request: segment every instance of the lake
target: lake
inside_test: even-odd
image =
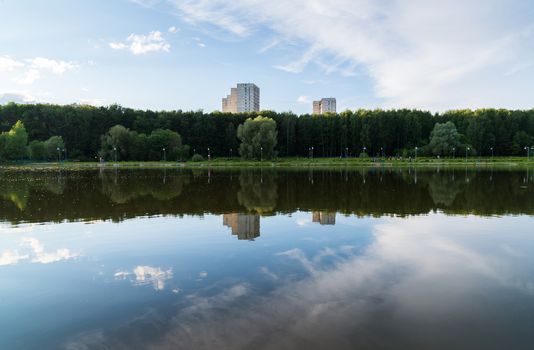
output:
[[[534,349],[534,169],[520,168],[470,168],[254,169],[168,169],[125,169],[0,171],[0,349],[500,349]]]

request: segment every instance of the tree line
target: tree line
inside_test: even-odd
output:
[[[315,115],[296,115],[290,112],[278,113],[270,111],[242,114],[194,111],[164,111],[136,110],[115,105],[99,107],[81,105],[17,104],[11,103],[0,107],[0,129],[3,133],[0,142],[2,149],[10,149],[14,143],[5,142],[19,119],[25,127],[29,143],[36,141],[46,143],[52,136],[60,137],[70,159],[93,160],[100,155],[113,159],[117,151],[126,153],[125,149],[113,151],[113,142],[104,142],[106,135],[111,136],[110,129],[118,125],[124,127],[132,138],[129,156],[119,153],[117,157],[128,157],[140,159],[163,159],[165,143],[173,145],[168,151],[169,159],[190,157],[196,153],[203,157],[221,157],[238,156],[242,142],[238,135],[238,128],[249,118],[254,118],[260,115],[274,121],[275,129],[268,132],[269,137],[276,136],[274,151],[279,157],[308,157],[312,151],[315,157],[357,156],[364,152],[371,156],[412,156],[417,146],[421,154],[436,154],[449,155],[453,148],[459,153],[469,149],[470,154],[485,156],[525,155],[525,148],[534,145],[534,110],[512,110],[498,109],[458,110],[439,113],[410,109],[388,110],[367,110],[347,111],[337,114]],[[435,132],[443,139],[451,139],[452,144],[430,146],[436,124],[446,124],[453,125],[456,131],[449,127]],[[49,151],[54,149],[50,140],[44,151],[49,159],[55,157]],[[3,152],[3,158],[14,157],[12,152]],[[258,158],[257,147],[252,149],[254,159]],[[26,158],[30,155],[29,151],[16,157]],[[35,144],[36,151],[43,151],[42,145]],[[255,133],[267,133],[256,128]],[[261,144],[269,144],[266,138]],[[252,137],[249,142],[258,142]]]

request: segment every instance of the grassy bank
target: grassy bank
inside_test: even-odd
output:
[[[128,168],[149,168],[182,167],[187,168],[210,167],[409,167],[448,166],[453,167],[476,166],[534,166],[534,158],[518,157],[459,158],[453,159],[443,159],[421,157],[416,160],[384,158],[313,158],[281,158],[271,161],[250,161],[237,158],[216,158],[209,161],[195,162],[190,161],[184,162],[156,162],[103,162],[105,163],[68,161],[58,162],[21,162],[1,163],[0,168],[33,168],[31,169],[58,167],[71,169],[80,168],[111,168],[115,167]]]

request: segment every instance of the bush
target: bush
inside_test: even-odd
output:
[[[200,162],[204,161],[204,159],[202,155],[198,154],[195,154],[193,155],[191,160],[194,162]]]

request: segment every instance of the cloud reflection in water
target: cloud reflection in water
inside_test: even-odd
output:
[[[246,281],[228,283],[213,295],[190,294],[170,319],[156,324],[148,318],[143,322],[157,330],[157,336],[144,338],[141,344],[134,344],[132,339],[109,332],[98,342],[124,348],[135,345],[150,349],[297,349],[349,349],[360,348],[397,349],[429,348],[438,349],[461,348],[518,348],[532,340],[531,325],[532,303],[525,303],[533,297],[531,273],[516,269],[520,265],[529,266],[524,237],[500,234],[497,219],[449,217],[441,215],[403,219],[388,219],[374,226],[374,242],[359,256],[347,245],[324,249],[312,254],[297,248],[275,255],[275,262],[296,262],[305,273],[305,277],[286,276],[274,267],[261,267],[258,272],[274,286],[269,291]],[[485,233],[484,228],[492,226],[492,235]],[[129,334],[126,329],[119,334]]]

